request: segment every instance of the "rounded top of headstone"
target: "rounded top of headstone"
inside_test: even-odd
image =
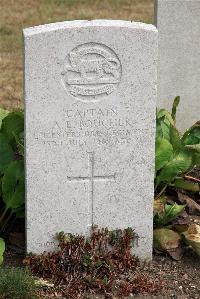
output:
[[[122,27],[134,29],[138,30],[153,31],[157,32],[157,30],[155,26],[151,24],[149,24],[138,22],[119,20],[105,20],[101,19],[103,20],[90,20],[92,21],[84,20],[80,20],[68,21],[53,23],[36,26],[32,27],[26,28],[22,31],[25,36],[29,36],[46,32],[48,32],[70,28],[77,28],[98,27]]]

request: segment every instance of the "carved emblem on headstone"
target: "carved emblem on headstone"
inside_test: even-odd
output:
[[[73,49],[67,56],[64,62],[62,74],[62,82],[66,90],[72,95],[76,98],[83,101],[88,101],[99,100],[103,96],[111,94],[117,86],[119,84],[122,72],[122,69],[120,61],[116,54],[108,47],[104,45],[95,43],[88,43],[77,46]]]

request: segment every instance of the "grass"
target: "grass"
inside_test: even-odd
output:
[[[31,299],[36,298],[37,284],[36,286],[35,280],[29,270],[17,268],[0,268],[0,294],[1,298],[16,299]]]
[[[81,19],[121,19],[139,21],[150,23],[153,22],[153,0],[8,0],[0,0],[1,13],[0,24],[0,67],[1,71],[0,80],[0,106],[10,109],[22,106],[23,76],[23,71],[22,28],[48,23],[66,20]]]

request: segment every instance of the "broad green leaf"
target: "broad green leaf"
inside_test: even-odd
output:
[[[156,203],[154,203],[154,225],[157,227],[161,227],[169,223],[175,219],[181,214],[185,207],[185,205],[181,205],[175,204],[172,205],[166,204],[163,203],[163,207],[162,204],[161,206],[162,202],[160,202],[160,208],[157,201]],[[155,205],[156,204],[157,204],[156,208]],[[159,207],[159,209],[157,208]]]
[[[191,246],[196,253],[200,256],[200,225],[195,224],[191,224],[188,229],[187,231],[182,233],[185,239],[187,244]]]
[[[1,133],[0,134],[0,175],[3,174],[4,171],[11,161],[13,161],[14,157],[14,153],[12,149],[12,148],[8,142],[6,137]]]
[[[12,112],[10,113],[3,119],[2,124],[1,130],[3,134],[7,136],[9,142],[13,142],[15,140],[15,136],[20,134],[20,133],[24,131],[24,116],[22,112],[18,111],[16,112]]]
[[[189,170],[192,164],[192,159],[191,154],[186,151],[184,151],[179,153],[162,168],[157,178],[157,185],[161,183],[159,182],[164,182],[169,183],[173,181],[176,176],[181,174]]]
[[[166,123],[164,120],[162,123],[161,121],[161,125],[163,138],[168,139],[166,140],[170,141],[170,129],[171,125],[170,123]]]
[[[154,229],[153,236],[153,245],[155,249],[166,252],[171,255],[174,259],[178,260],[182,257],[181,246],[180,248],[181,239],[180,235],[176,232],[172,230],[165,228],[161,228],[159,229]]]
[[[173,183],[176,188],[178,188],[194,192],[200,192],[200,184],[185,180],[182,178],[178,178],[176,179],[175,179],[174,183]]]
[[[0,266],[3,262],[3,256],[5,249],[5,243],[3,239],[1,237],[0,239]]]
[[[18,154],[22,156],[24,156],[24,132],[20,132],[22,133],[19,133],[19,135],[16,135],[14,134],[16,145],[17,143]]]
[[[193,158],[193,165],[196,166],[200,166],[200,154],[199,153],[195,153],[192,158]]]
[[[7,208],[15,209],[23,205],[24,203],[25,192],[24,189],[24,165],[23,161],[19,160],[17,161],[11,162],[11,164],[6,168],[2,183],[3,200]]]
[[[169,142],[169,141],[163,138],[157,138],[156,141],[156,146],[155,161],[155,165],[156,171],[160,170],[170,159],[173,153],[173,149],[172,146]]]
[[[156,124],[156,137],[162,137],[168,140],[170,139],[169,136],[171,122],[172,120],[167,118],[170,118],[170,116],[169,112],[164,109],[161,109],[158,113],[157,111]]]
[[[184,146],[188,149],[190,149],[200,154],[200,142],[199,144],[187,145]]]
[[[185,147],[189,152],[190,150],[190,152],[192,156],[193,166],[199,166],[200,164],[200,142],[199,144],[187,145],[185,145]]]
[[[156,119],[156,138],[162,138],[163,136],[162,130],[161,123],[162,120],[160,119]]]
[[[172,145],[175,152],[181,151],[180,150],[182,146],[181,138],[179,133],[175,126],[172,126],[171,124],[170,129],[170,142]]]
[[[170,139],[169,132],[170,134],[170,127],[172,123],[173,125],[173,121],[170,114],[167,110],[163,109],[161,109],[161,110],[157,112],[156,117],[156,135],[157,139],[158,137],[162,138],[162,137],[168,140]]]
[[[179,104],[180,100],[180,96],[177,96],[174,100],[172,108],[172,115],[171,113],[172,117],[172,118],[174,121],[175,123],[176,117],[176,113],[177,107]]]
[[[1,108],[0,109],[0,127],[1,129],[2,121],[9,113],[10,112]]]
[[[186,131],[183,136],[182,139],[183,144],[188,145],[199,144],[200,142],[200,121],[198,121],[198,122],[194,124],[191,128]]]
[[[164,109],[160,109],[157,114],[157,117],[158,119],[163,117],[164,115],[165,119],[166,120],[168,121],[167,124],[171,124],[174,125],[174,123],[173,119],[171,115],[168,111]]]
[[[167,204],[165,206],[165,210],[167,223],[170,222],[178,217],[183,211],[185,207],[185,205],[181,205],[174,203],[176,204],[171,205]]]
[[[16,215],[16,218],[25,218],[25,206],[23,205],[15,209],[13,209],[13,210]]]

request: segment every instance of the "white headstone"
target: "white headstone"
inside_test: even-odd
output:
[[[56,232],[77,233],[88,234],[92,224],[111,229],[133,227],[139,236],[138,246],[135,252],[142,258],[151,258],[152,248],[152,211],[154,172],[154,152],[156,89],[157,29],[152,25],[122,21],[79,21],[65,22],[24,29],[25,49],[25,95],[26,117],[26,180],[27,202],[27,251],[36,253],[53,249],[55,244],[54,237]]]
[[[171,109],[173,100],[177,95],[181,96],[181,101],[177,115],[177,126],[183,131],[200,119],[200,0],[156,0],[156,19],[159,35],[159,51],[158,74],[158,107]]]

